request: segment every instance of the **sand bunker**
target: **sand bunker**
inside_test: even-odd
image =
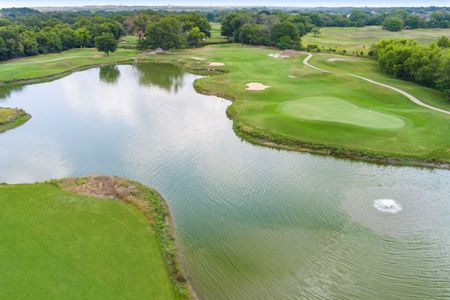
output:
[[[223,66],[226,64],[219,62],[211,62],[207,65],[213,67],[221,66]]]
[[[298,51],[290,50],[286,50],[281,52],[276,53],[272,53],[267,56],[269,56],[276,59],[280,59],[292,57],[298,56],[300,53]]]
[[[203,61],[206,59],[199,57],[191,57],[189,58],[195,60],[199,61]]]
[[[330,58],[326,60],[329,62],[334,62],[343,61],[347,61],[346,59],[340,58]]]
[[[261,83],[251,82],[253,83],[247,83],[247,87],[246,90],[255,91],[265,90],[266,89],[271,87],[269,86],[267,86]]]

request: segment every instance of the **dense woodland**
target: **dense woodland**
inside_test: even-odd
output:
[[[430,46],[425,46],[419,45],[413,40],[384,40],[373,46],[370,53],[378,62],[382,70],[398,78],[405,80],[413,81],[426,86],[438,89],[444,93],[450,98],[450,40],[446,37],[442,37],[435,43]]]
[[[139,36],[139,47],[143,49],[152,49],[160,47],[166,50],[177,48],[200,46],[204,38],[210,36],[210,25],[207,19],[198,13],[188,13],[166,14],[151,11],[141,12],[127,12],[113,13],[105,12],[91,13],[86,11],[73,13],[69,12],[43,13],[27,8],[1,10],[0,27],[0,60],[62,51],[74,48],[95,47],[108,53],[116,49],[118,39],[125,34],[131,34]]]

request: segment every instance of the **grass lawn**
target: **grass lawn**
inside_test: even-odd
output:
[[[86,196],[73,192],[64,190],[56,184],[45,183],[16,185],[0,185],[0,229],[2,233],[0,237],[0,293],[4,299],[181,299],[172,283],[162,254],[158,237],[142,210],[118,200]]]
[[[367,53],[371,45],[383,39],[414,39],[420,44],[430,44],[442,36],[446,36],[450,37],[450,29],[423,29],[403,30],[399,32],[392,32],[384,30],[379,26],[369,26],[365,27],[322,27],[320,30],[321,34],[315,38],[312,32],[301,38],[303,45],[314,44],[320,46],[318,47],[344,49],[351,53],[355,51]]]
[[[16,127],[21,125],[27,121],[32,117],[24,111],[19,109],[5,108],[0,108],[0,133]]]
[[[49,54],[11,60],[0,63],[0,82],[12,82],[18,80],[26,80],[51,76],[58,74],[63,74],[69,71],[87,66],[115,62],[124,62],[132,60],[139,52],[137,50],[125,49],[119,49],[108,56],[104,53],[92,48],[85,48],[83,49],[74,49],[58,53]]]
[[[337,149],[337,154],[352,150],[371,155],[384,155],[407,159],[450,161],[450,116],[419,106],[400,94],[388,89],[348,76],[347,72],[358,74],[403,88],[425,102],[444,108],[448,108],[448,100],[439,92],[410,83],[390,78],[378,71],[373,61],[363,58],[341,56],[340,59],[350,59],[351,63],[341,61],[332,63],[327,60],[337,55],[324,54],[315,56],[310,62],[318,66],[332,69],[333,73],[326,74],[302,65],[305,55],[283,59],[275,59],[268,56],[278,50],[261,47],[251,47],[231,44],[212,46],[202,49],[180,51],[174,54],[154,59],[179,61],[184,59],[190,69],[205,67],[205,62],[190,60],[190,56],[203,57],[208,62],[223,62],[226,66],[217,68],[228,71],[219,75],[202,78],[195,83],[197,89],[204,92],[232,98],[236,100],[228,109],[228,114],[234,121],[234,128],[238,134],[251,141],[262,144],[284,146],[291,149],[306,147],[316,149],[330,148]],[[271,87],[262,91],[249,91],[244,88],[248,82],[258,82]]]
[[[129,49],[136,49],[138,44],[138,37],[137,37],[134,35],[128,35],[121,37],[119,41],[118,48]]]
[[[228,40],[224,37],[221,34],[221,24],[219,23],[212,22],[211,25],[211,37],[206,39],[204,42],[205,45],[214,44],[219,44],[228,43]]]

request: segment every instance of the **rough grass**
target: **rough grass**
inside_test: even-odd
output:
[[[189,298],[174,284],[168,271],[164,247],[171,247],[161,242],[160,227],[164,229],[165,217],[164,205],[158,206],[162,201],[155,192],[138,185],[133,190],[132,196],[139,197],[139,193],[146,193],[145,199],[150,207],[157,207],[151,212],[152,218],[143,213],[143,209],[112,198],[100,198],[67,191],[60,187],[89,184],[89,179],[77,179],[61,186],[61,182],[18,185],[0,185],[0,229],[2,233],[0,237],[0,293],[4,299],[178,299]],[[126,192],[130,183],[121,181]]]
[[[355,51],[367,53],[371,45],[383,39],[414,39],[420,44],[430,44],[442,36],[450,36],[450,29],[421,29],[403,30],[399,32],[392,32],[384,30],[379,26],[369,26],[365,27],[322,27],[320,36],[315,37],[311,32],[302,38],[303,45],[314,44],[326,48],[336,48],[340,50],[344,49],[351,53]]]
[[[0,108],[0,133],[4,132],[10,129],[14,128],[23,124],[31,118],[31,116],[24,111],[20,109],[4,108]]]

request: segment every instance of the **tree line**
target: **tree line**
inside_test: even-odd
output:
[[[415,40],[383,40],[373,46],[368,54],[377,60],[382,70],[396,77],[401,79],[415,82],[442,91],[450,100],[450,41],[448,37],[442,37],[436,42],[429,46],[418,45]]]
[[[177,13],[167,14],[150,11],[138,12],[122,12],[118,13],[100,12],[96,13],[84,12],[67,12],[41,13],[35,10],[27,8],[0,9],[0,61],[19,57],[58,52],[74,48],[95,47],[108,54],[116,49],[119,38],[125,34],[136,34],[139,38],[139,45],[140,49],[158,48],[169,49],[200,46],[205,38],[210,36],[211,27],[207,19],[198,13]]]
[[[215,15],[210,12],[206,14],[207,20],[223,22],[230,14],[239,13],[249,15],[254,15],[263,13],[269,15],[273,15],[283,19],[289,16],[300,17],[307,19],[312,26],[319,27],[358,27],[379,25],[384,27],[389,30],[387,24],[393,20],[397,21],[400,20],[402,27],[410,29],[423,28],[450,28],[450,12],[446,9],[439,9],[435,11],[425,11],[413,9],[394,9],[380,10],[365,8],[367,9],[352,9],[351,11],[343,13],[338,11],[336,12],[329,12],[313,11],[297,12],[293,11],[289,12],[274,10],[253,11],[245,10],[233,11],[226,14],[218,11]]]

